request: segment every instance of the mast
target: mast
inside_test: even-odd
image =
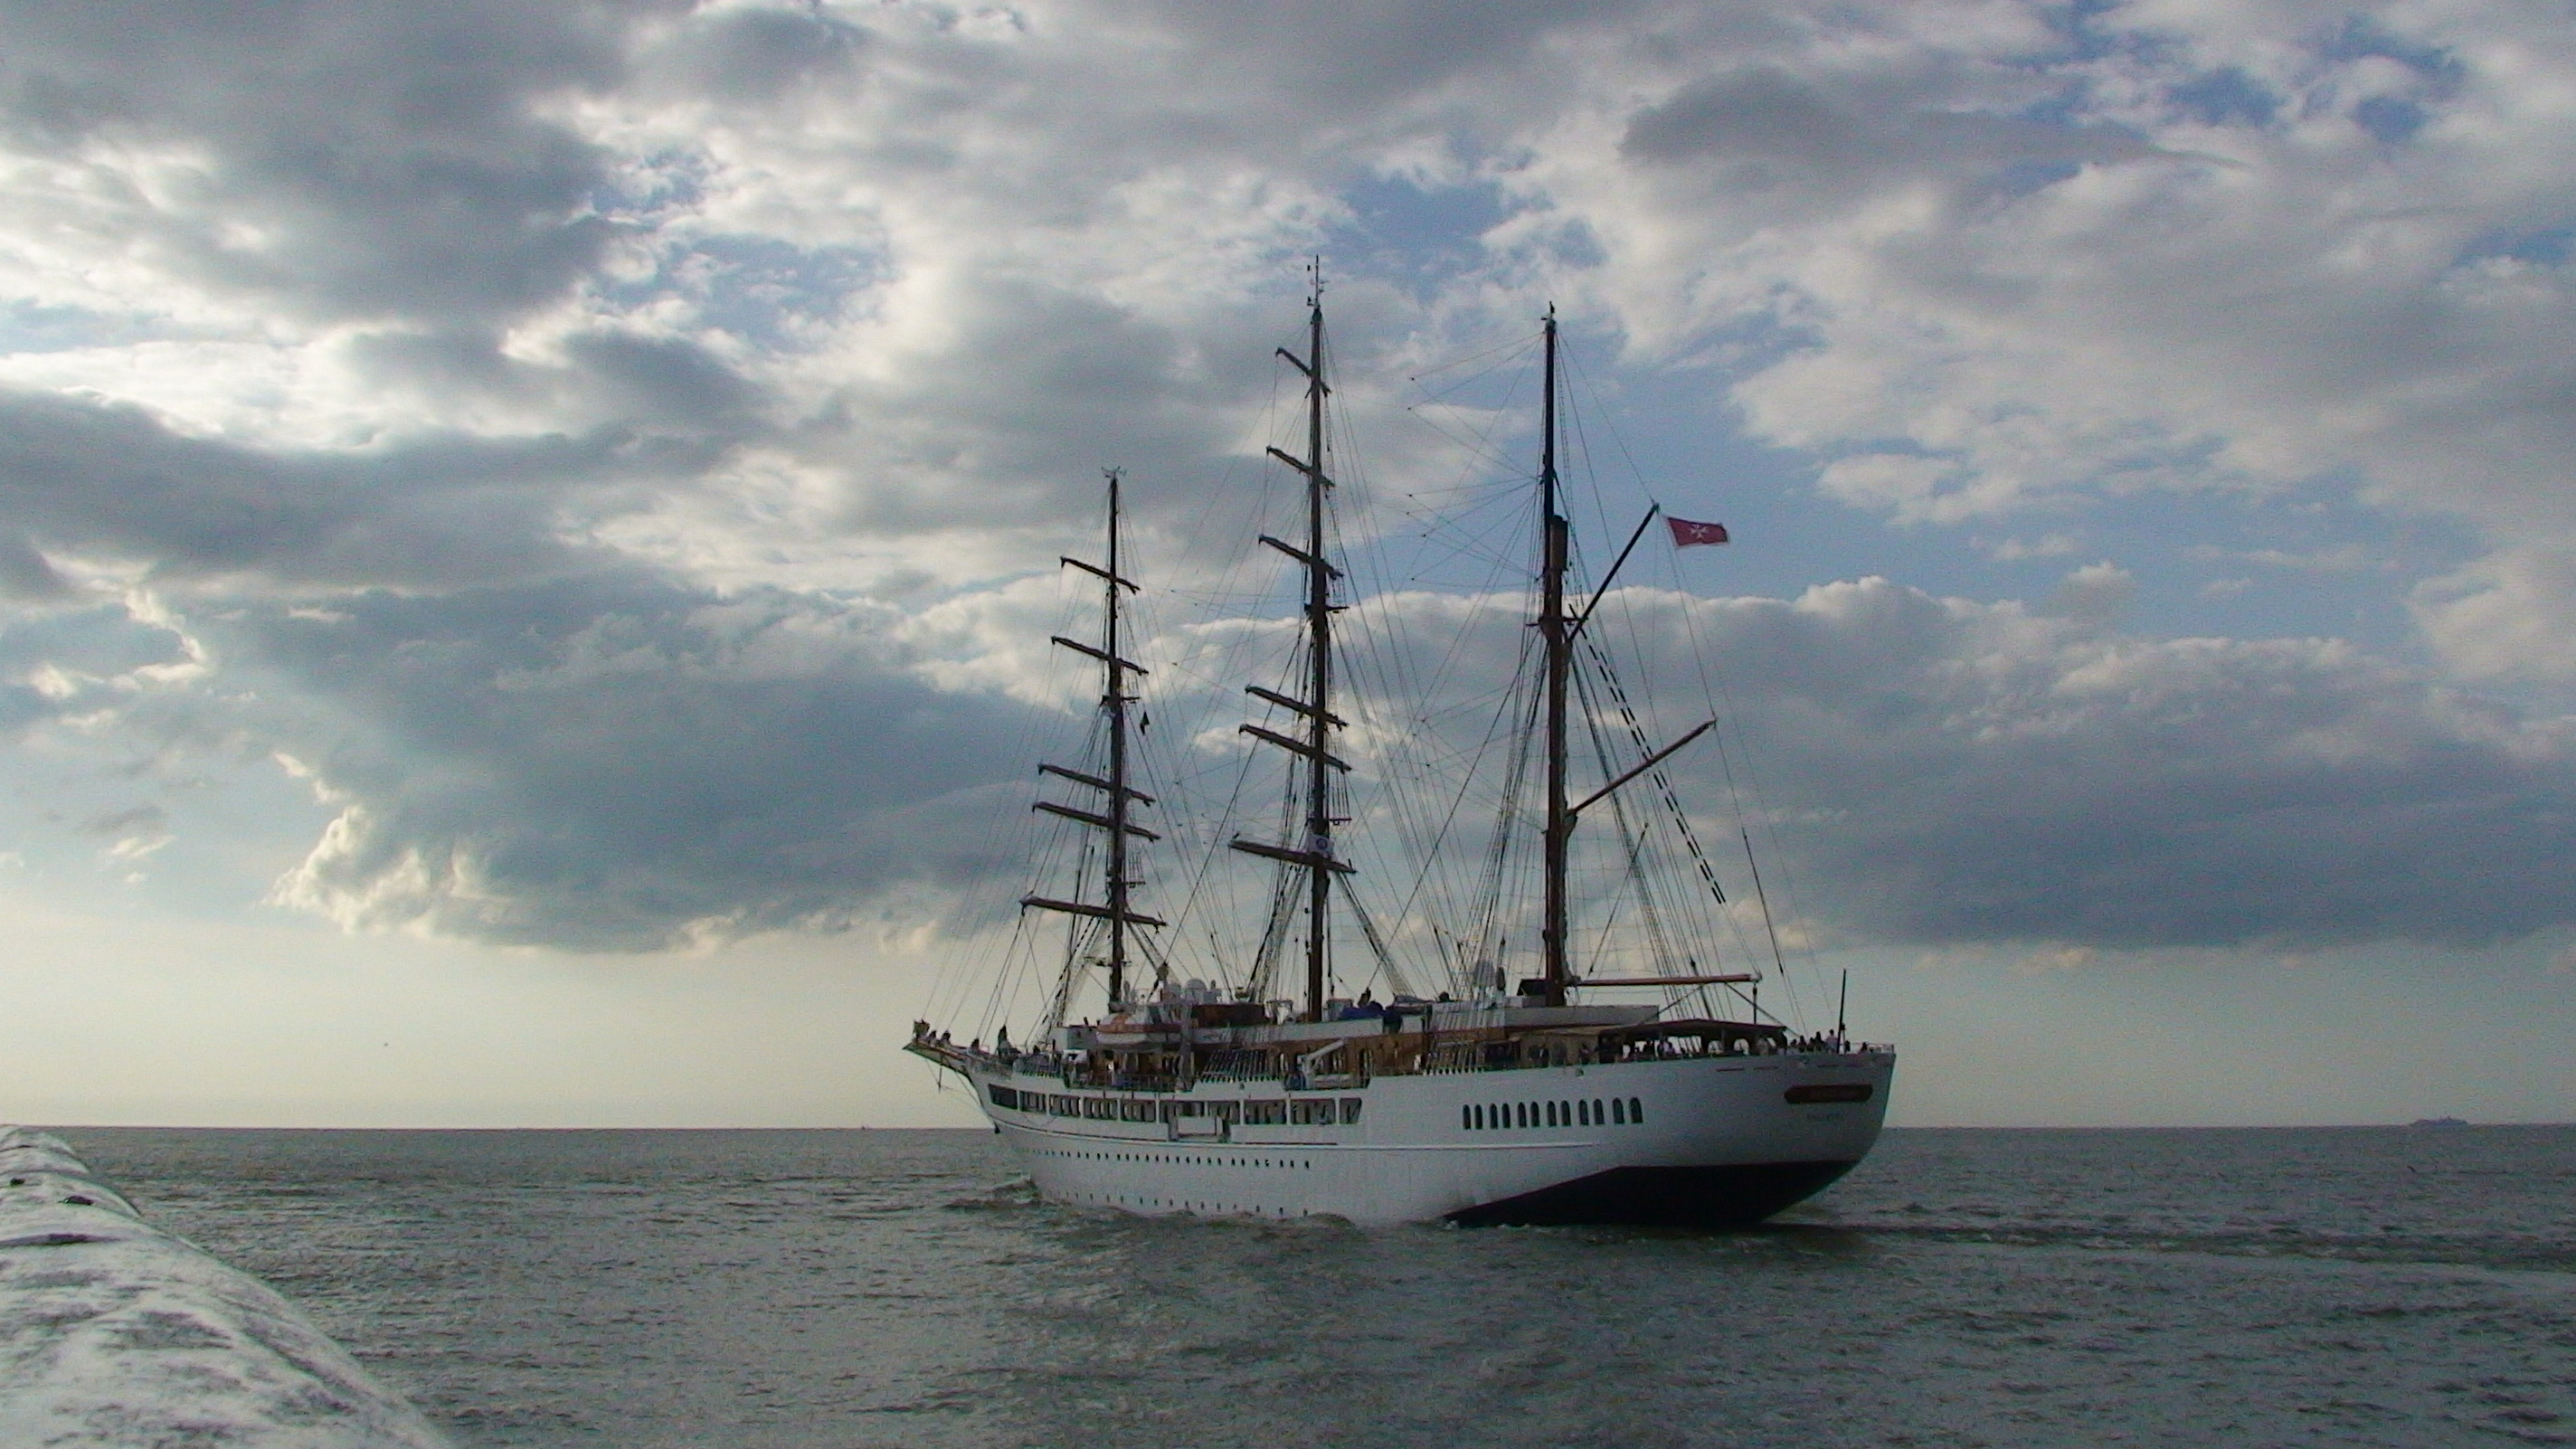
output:
[[[1104,470],[1108,486],[1107,567],[1068,557],[1059,562],[1101,579],[1104,587],[1103,640],[1098,647],[1057,635],[1052,643],[1097,660],[1104,668],[1104,689],[1101,706],[1109,722],[1107,777],[1050,765],[1040,765],[1040,771],[1106,794],[1105,814],[1040,799],[1032,808],[1107,831],[1103,906],[1030,895],[1022,897],[1021,905],[1105,920],[1108,926],[1107,1005],[1112,1013],[1126,1005],[1131,926],[1162,926],[1165,922],[1133,911],[1131,893],[1135,882],[1129,867],[1130,838],[1154,841],[1160,835],[1132,821],[1132,806],[1154,804],[1153,798],[1131,786],[1129,706],[1138,700],[1130,691],[1129,676],[1145,676],[1144,667],[1124,658],[1123,592],[1134,593],[1139,587],[1122,575],[1122,470]]]
[[[1328,905],[1333,820],[1329,796],[1329,700],[1332,681],[1331,616],[1328,573],[1324,565],[1324,505],[1327,480],[1322,468],[1325,395],[1320,265],[1310,309],[1308,385],[1307,513],[1308,593],[1306,608],[1309,637],[1310,673],[1306,848],[1319,858],[1308,864],[1309,904],[1306,1016],[1320,1020],[1326,985],[1330,939]]]
[[[1349,767],[1332,752],[1332,731],[1346,723],[1330,711],[1333,682],[1331,581],[1340,574],[1326,558],[1325,507],[1333,483],[1325,471],[1325,405],[1329,391],[1325,368],[1321,262],[1312,269],[1314,285],[1310,301],[1309,354],[1302,360],[1282,347],[1277,353],[1307,377],[1307,456],[1301,459],[1273,446],[1268,452],[1306,477],[1306,529],[1302,548],[1265,535],[1260,540],[1304,565],[1307,575],[1305,613],[1309,666],[1303,700],[1255,687],[1247,691],[1304,718],[1303,738],[1293,738],[1247,724],[1241,731],[1302,757],[1305,776],[1304,840],[1293,847],[1236,839],[1233,848],[1300,868],[1306,872],[1307,945],[1304,1020],[1321,1020],[1330,964],[1330,893],[1332,877],[1354,869],[1334,855],[1331,776]]]
[[[1566,579],[1570,561],[1570,523],[1561,513],[1557,462],[1558,322],[1552,305],[1544,321],[1541,489],[1542,513],[1541,607],[1537,625],[1541,631],[1545,656],[1545,777],[1543,967],[1541,1003],[1555,1007],[1565,1003],[1571,978],[1568,956],[1568,858],[1575,817],[1568,800],[1568,700],[1571,671],[1571,631],[1566,613]]]
[[[1104,623],[1106,687],[1104,705],[1109,717],[1109,814],[1106,895],[1110,943],[1107,986],[1108,1008],[1113,1014],[1124,1005],[1131,881],[1128,869],[1130,791],[1128,783],[1128,697],[1121,654],[1122,612],[1119,586],[1121,555],[1121,471],[1114,468],[1106,470],[1108,501],[1107,564]]]

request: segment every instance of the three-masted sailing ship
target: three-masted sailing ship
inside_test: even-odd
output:
[[[1279,351],[1304,381],[1304,455],[1270,449],[1304,484],[1302,536],[1259,539],[1303,574],[1302,639],[1288,689],[1248,686],[1284,728],[1244,723],[1240,734],[1286,758],[1289,840],[1234,835],[1223,843],[1276,873],[1259,965],[1181,980],[1157,939],[1171,924],[1138,906],[1138,852],[1160,840],[1134,766],[1143,666],[1126,656],[1134,646],[1119,475],[1110,473],[1105,561],[1063,560],[1099,584],[1103,625],[1098,640],[1053,639],[1099,667],[1098,747],[1083,767],[1039,766],[1069,799],[1041,799],[1035,809],[1093,836],[1096,885],[1064,895],[1026,894],[1021,908],[1070,918],[1074,928],[1044,1021],[1015,1048],[1004,1028],[989,1047],[918,1022],[908,1049],[957,1074],[1051,1200],[1145,1214],[1332,1215],[1359,1222],[1738,1224],[1758,1221],[1822,1190],[1861,1160],[1881,1130],[1895,1062],[1892,1048],[1850,1041],[1842,1026],[1802,1034],[1760,1007],[1759,972],[1709,970],[1693,955],[1643,975],[1579,954],[1572,850],[1579,825],[1643,776],[1673,796],[1658,767],[1710,725],[1650,751],[1643,737],[1579,795],[1571,749],[1579,723],[1597,737],[1601,704],[1577,688],[1578,655],[1600,657],[1586,633],[1610,576],[1578,599],[1572,584],[1572,529],[1559,472],[1559,345],[1554,313],[1544,323],[1532,691],[1525,714],[1538,801],[1501,822],[1500,834],[1534,835],[1537,928],[1537,975],[1509,982],[1499,942],[1443,954],[1435,970],[1455,988],[1426,998],[1398,990],[1389,1001],[1336,996],[1334,911],[1362,911],[1349,892],[1357,864],[1345,846],[1351,754],[1336,669],[1339,566],[1329,549],[1325,331],[1320,283],[1309,303],[1306,356]],[[1302,993],[1265,1000],[1293,926],[1303,926]],[[1102,987],[1100,1014],[1080,1021],[1087,982]],[[1387,947],[1364,912],[1358,918],[1373,950]],[[1702,859],[1707,892],[1726,898]]]

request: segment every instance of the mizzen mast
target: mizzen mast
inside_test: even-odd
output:
[[[1540,629],[1544,647],[1545,781],[1543,947],[1542,1002],[1550,1006],[1564,1005],[1572,976],[1569,964],[1568,859],[1576,815],[1568,800],[1568,699],[1571,679],[1573,631],[1566,610],[1566,581],[1570,563],[1570,521],[1562,514],[1557,459],[1558,407],[1558,322],[1552,305],[1544,321],[1541,488],[1542,540]]]
[[[1277,352],[1307,378],[1307,457],[1300,459],[1274,446],[1268,452],[1304,476],[1307,484],[1306,530],[1303,548],[1264,534],[1259,541],[1299,562],[1306,569],[1307,697],[1302,700],[1255,686],[1246,692],[1302,717],[1302,737],[1292,737],[1246,723],[1242,732],[1303,758],[1305,777],[1304,841],[1293,846],[1237,839],[1232,848],[1305,870],[1308,925],[1304,1019],[1314,1021],[1322,1018],[1330,961],[1330,894],[1333,875],[1350,873],[1354,867],[1334,855],[1331,776],[1350,767],[1333,753],[1332,732],[1347,723],[1330,711],[1333,680],[1331,582],[1341,574],[1327,562],[1324,523],[1327,498],[1333,483],[1325,471],[1325,406],[1329,391],[1325,369],[1321,263],[1312,270],[1309,353],[1303,360],[1281,347]]]
[[[1106,470],[1108,489],[1107,567],[1064,556],[1060,563],[1102,579],[1104,591],[1103,643],[1098,647],[1057,635],[1051,642],[1102,663],[1105,680],[1101,706],[1109,726],[1107,776],[1041,764],[1040,771],[1101,792],[1106,798],[1105,813],[1040,799],[1032,808],[1106,831],[1105,905],[1028,895],[1021,905],[1105,920],[1108,928],[1107,1000],[1113,1014],[1128,1003],[1129,927],[1162,926],[1166,922],[1133,911],[1129,848],[1131,838],[1153,841],[1160,835],[1132,821],[1132,805],[1154,803],[1153,797],[1131,787],[1129,706],[1138,700],[1129,690],[1128,675],[1145,676],[1144,667],[1124,658],[1124,617],[1122,592],[1135,593],[1139,586],[1121,574],[1121,471]]]

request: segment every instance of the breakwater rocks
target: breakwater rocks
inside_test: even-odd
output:
[[[274,1291],[146,1223],[124,1196],[102,1184],[59,1138],[16,1128],[0,1128],[0,1449],[138,1449],[200,1444],[228,1449],[449,1449],[445,1441],[413,1408],[372,1380],[349,1356]]]

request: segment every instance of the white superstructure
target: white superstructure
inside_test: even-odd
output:
[[[1784,1039],[1746,1024],[1650,1022],[1651,1008],[1471,1008],[1440,1003],[1417,1015],[1323,1024],[1215,1028],[1145,1049],[1222,1061],[1255,1053],[1290,1062],[1337,1043],[1400,1069],[1394,1074],[1221,1073],[1180,1082],[1121,1072],[1093,1028],[1073,1029],[1080,1048],[1002,1056],[928,1038],[916,1047],[972,1082],[980,1105],[1050,1199],[1135,1212],[1339,1217],[1359,1222],[1742,1224],[1759,1220],[1830,1185],[1871,1149],[1883,1121],[1895,1058],[1885,1047]],[[1507,1064],[1470,1065],[1500,1046]],[[1143,1047],[1150,1032],[1107,1033]]]

